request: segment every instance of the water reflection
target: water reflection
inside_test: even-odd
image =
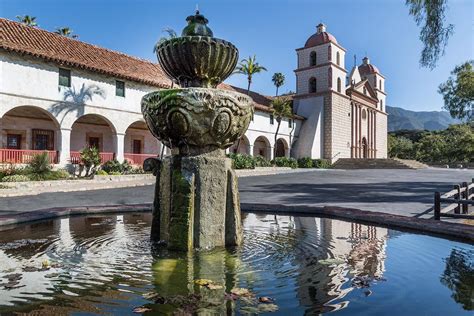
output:
[[[456,302],[460,303],[465,310],[474,310],[474,251],[467,252],[467,253],[459,249],[452,249],[452,250],[448,258],[446,258],[446,267],[440,281],[452,291],[452,297]]]
[[[248,214],[243,215],[245,239],[242,247],[229,250],[220,249],[189,254],[176,254],[152,246],[148,240],[152,218],[150,213],[65,218],[22,226],[0,233],[0,314],[13,311],[31,312],[35,314],[65,314],[80,311],[87,313],[130,314],[134,307],[140,306],[158,315],[178,313],[225,314],[257,313],[265,311],[276,311],[293,315],[322,313],[332,311],[350,311],[354,313],[375,314],[384,312],[383,308],[371,311],[365,302],[397,302],[400,282],[382,282],[388,270],[396,274],[404,268],[397,263],[398,256],[388,256],[387,245],[391,242],[398,247],[412,247],[399,242],[402,238],[390,239],[387,229],[347,222],[320,218]],[[435,303],[450,312],[458,304],[472,311],[472,296],[473,272],[472,253],[458,244],[447,258],[442,283],[452,291],[453,299],[440,295]],[[423,247],[416,249],[415,261],[442,265],[442,256],[425,260]],[[450,248],[447,242],[438,245],[435,238],[425,237],[432,242],[434,254]],[[258,297],[268,297],[274,300],[273,304],[259,302]],[[437,275],[427,267],[427,275],[434,280],[438,279]],[[251,295],[230,295],[234,291],[248,291]],[[418,276],[409,275],[415,285]],[[443,284],[438,288],[433,289],[442,293]],[[198,282],[212,282],[204,286]],[[404,297],[403,304],[409,304]]]

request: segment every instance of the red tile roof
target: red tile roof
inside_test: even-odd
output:
[[[170,87],[171,81],[165,74],[159,64],[100,47],[44,30],[2,18],[0,18],[0,50],[26,55],[52,62],[69,67],[82,69],[144,84],[164,88]],[[255,109],[260,111],[271,112],[270,105],[272,97],[267,96],[251,91],[250,95],[255,103]],[[247,90],[224,84],[220,84],[219,88],[245,93]],[[300,119],[303,117],[295,116]]]
[[[27,55],[60,64],[69,67],[83,69],[149,85],[160,87],[168,87],[172,83],[166,76],[159,65],[146,60],[141,59],[86,43],[51,32],[28,26],[6,19],[0,18],[0,49],[11,52]]]

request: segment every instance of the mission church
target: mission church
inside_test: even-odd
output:
[[[93,45],[34,27],[27,26],[7,19],[0,18],[0,110],[0,163],[25,163],[36,153],[46,151],[54,164],[65,165],[78,161],[80,149],[89,146],[98,147],[103,162],[111,159],[126,160],[139,165],[145,158],[170,153],[164,146],[149,133],[141,113],[140,102],[143,95],[152,91],[171,87],[172,83],[164,74],[159,64]],[[270,105],[273,98],[253,91],[249,93],[254,101],[255,115],[237,149],[235,145],[227,150],[273,159],[274,156],[324,158],[333,162],[340,158],[387,158],[387,126],[385,78],[367,57],[347,74],[345,63],[345,50],[321,23],[302,48],[297,48],[296,93],[292,95],[294,115],[283,120],[275,143],[274,138],[277,127]],[[224,84],[218,87],[246,93],[244,89]]]

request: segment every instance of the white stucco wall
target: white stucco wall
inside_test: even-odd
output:
[[[322,151],[323,137],[324,137],[322,128],[324,111],[324,97],[322,96],[300,99],[296,100],[295,111],[300,115],[307,118],[302,126],[294,153],[295,157],[299,158],[303,157],[322,158],[323,153]]]

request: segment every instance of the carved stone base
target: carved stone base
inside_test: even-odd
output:
[[[162,240],[166,242],[169,249],[179,250],[202,249],[208,249],[221,246],[233,246],[241,244],[242,233],[239,196],[236,176],[229,158],[204,155],[184,157],[178,155],[163,159],[159,167],[154,205],[154,218],[152,226],[152,240]]]

